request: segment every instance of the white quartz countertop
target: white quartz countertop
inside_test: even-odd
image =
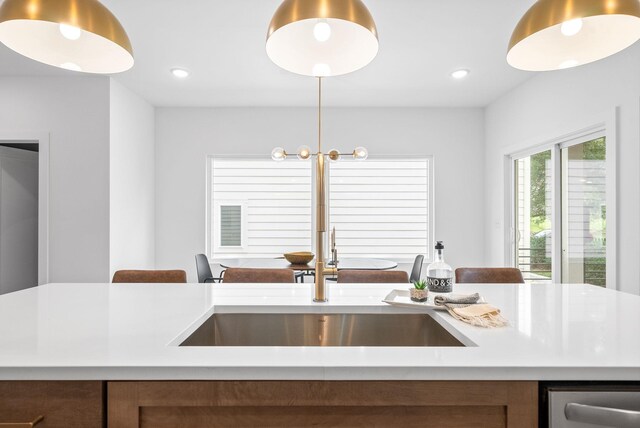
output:
[[[442,311],[430,312],[438,322],[470,347],[182,347],[176,346],[214,312],[365,313],[416,311],[388,306],[380,301],[399,284],[332,285],[329,304],[311,302],[311,284],[284,285],[280,284],[49,284],[0,297],[0,379],[47,380],[86,379],[118,380],[133,379],[218,379],[417,380],[640,380],[640,297],[586,285],[513,285],[509,284],[455,285],[456,293],[480,292],[488,302],[500,308],[511,325],[497,329],[485,329],[464,324]]]

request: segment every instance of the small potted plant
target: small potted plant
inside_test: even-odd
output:
[[[424,280],[420,280],[413,282],[413,287],[409,289],[410,293],[410,300],[417,302],[423,302],[427,301],[428,293],[427,285],[427,281],[423,279]]]

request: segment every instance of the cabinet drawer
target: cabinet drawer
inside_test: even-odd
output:
[[[44,416],[43,421],[37,424],[35,428],[104,428],[105,422],[104,383],[99,381],[76,382],[58,381],[0,381],[0,427],[5,423],[21,423],[32,422],[39,416]]]

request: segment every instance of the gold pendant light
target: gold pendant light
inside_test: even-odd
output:
[[[375,57],[378,51],[378,39],[376,25],[369,11],[361,0],[285,0],[276,11],[269,26],[266,45],[267,54],[273,62],[284,69],[301,75],[321,77],[341,75],[355,71],[369,64]]]
[[[585,64],[607,57],[628,47],[640,39],[640,1],[636,0],[538,0],[526,13],[517,25],[510,40],[507,60],[510,65],[519,69],[531,71],[541,71],[563,69]]]
[[[118,73],[130,69],[134,64],[133,52],[130,41],[123,27],[111,12],[97,0],[5,0],[0,7],[0,41],[11,49],[31,59],[57,67],[91,73]]]

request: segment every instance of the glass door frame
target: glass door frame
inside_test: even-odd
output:
[[[519,254],[517,235],[518,233],[516,203],[518,189],[516,185],[516,161],[546,151],[551,151],[551,215],[551,234],[552,238],[551,253],[551,283],[561,283],[561,269],[562,253],[561,246],[562,242],[561,237],[561,214],[560,207],[561,197],[560,186],[556,185],[557,181],[557,177],[560,177],[560,146],[556,143],[537,146],[528,150],[521,151],[513,154],[509,157],[510,163],[510,182],[511,188],[510,197],[508,203],[510,207],[510,251],[511,257],[509,262],[509,266],[517,267],[517,261]]]
[[[518,232],[515,203],[517,199],[516,174],[515,161],[544,151],[551,150],[551,179],[552,183],[551,190],[552,204],[551,208],[552,238],[551,254],[552,272],[551,283],[562,283],[562,235],[561,150],[568,147],[603,137],[605,137],[607,178],[606,184],[607,228],[606,267],[606,280],[607,288],[617,289],[617,260],[616,256],[617,240],[617,180],[616,119],[615,113],[610,120],[588,128],[550,140],[542,144],[532,145],[525,149],[505,154],[505,217],[509,220],[505,221],[505,265],[516,267],[518,253],[516,237]]]

